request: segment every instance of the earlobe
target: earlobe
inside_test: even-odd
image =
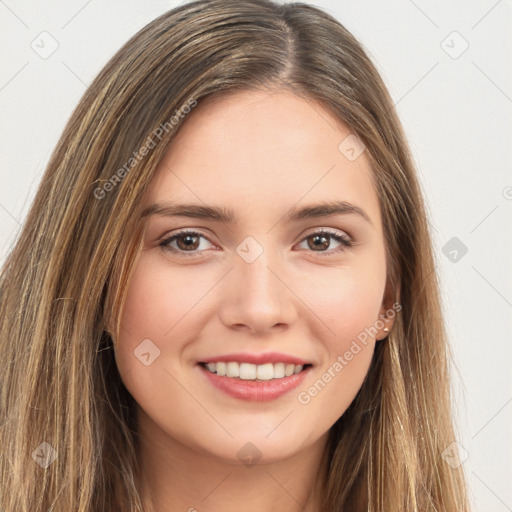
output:
[[[388,316],[384,314],[380,316],[382,317],[376,322],[376,326],[379,328],[379,332],[378,332],[376,337],[376,341],[380,341],[384,339],[388,336],[393,324],[393,320]]]
[[[386,339],[392,329],[397,312],[402,309],[399,300],[399,289],[395,289],[388,280],[386,287],[379,317],[379,319],[376,323],[376,325],[379,330],[375,339],[378,341]]]

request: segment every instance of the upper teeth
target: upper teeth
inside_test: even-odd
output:
[[[276,378],[281,378],[290,376],[298,373],[303,370],[303,365],[299,365],[280,363],[269,363],[261,365],[257,365],[248,363],[228,362],[219,362],[215,363],[207,363],[206,366],[211,372],[220,376],[224,376],[238,378],[246,380],[270,380]]]

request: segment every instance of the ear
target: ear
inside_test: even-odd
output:
[[[387,337],[391,331],[398,311],[402,309],[400,302],[400,292],[399,287],[394,287],[389,278],[387,281],[382,303],[379,313],[379,319],[377,319],[375,324],[378,329],[378,332],[376,336],[376,340],[379,341]]]

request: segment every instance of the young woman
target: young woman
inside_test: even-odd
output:
[[[3,269],[0,284],[1,428],[0,509],[8,511],[284,511],[460,512],[468,509],[463,469],[443,460],[455,439],[449,391],[448,350],[423,198],[402,129],[382,80],[358,42],[340,23],[319,9],[302,3],[280,5],[267,0],[198,0],[169,11],[143,28],[112,58],[85,93],[55,149],[22,232]]]

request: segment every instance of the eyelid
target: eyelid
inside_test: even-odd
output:
[[[301,241],[306,237],[319,233],[325,233],[331,235],[341,236],[344,237],[352,242],[354,242],[353,238],[349,232],[338,228],[322,227],[317,227],[309,229],[301,235]]]
[[[199,229],[193,228],[183,228],[177,231],[169,233],[165,235],[159,240],[158,245],[165,249],[169,250],[170,252],[177,253],[180,255],[189,256],[198,255],[206,251],[191,251],[188,255],[186,251],[181,251],[171,248],[166,245],[180,236],[191,235],[199,236],[204,239],[208,240],[209,243],[218,248],[215,243],[210,240],[211,235],[207,235]]]
[[[313,253],[317,253],[322,257],[327,257],[340,254],[344,252],[348,249],[352,249],[356,245],[354,240],[351,235],[344,231],[332,228],[327,228],[323,227],[321,228],[316,228],[303,234],[300,239],[299,244],[305,242],[307,238],[315,235],[319,236],[326,235],[340,244],[342,245],[337,248],[325,251],[315,251],[311,250],[305,252]]]

